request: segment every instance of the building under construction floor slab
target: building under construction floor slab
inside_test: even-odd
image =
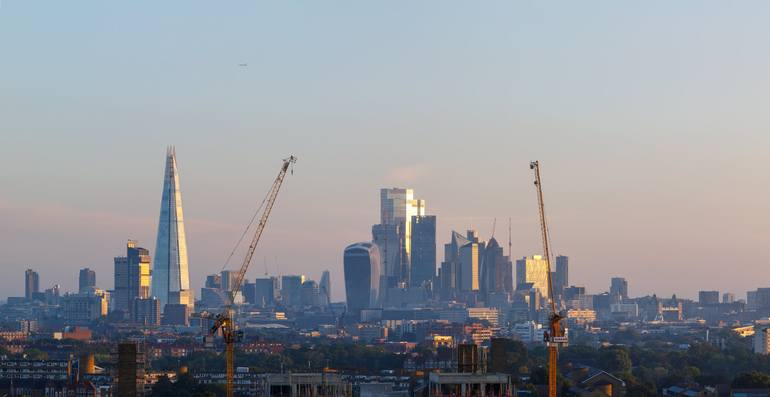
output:
[[[265,374],[263,388],[265,397],[347,397],[352,396],[352,385],[346,381],[337,373],[296,373],[274,374]]]
[[[512,392],[510,378],[507,374],[495,373],[431,373],[429,379],[429,397],[455,396],[484,397],[512,396]]]

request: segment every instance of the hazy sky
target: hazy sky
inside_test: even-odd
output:
[[[190,257],[191,280],[197,293],[206,274],[217,272],[287,155],[297,155],[295,175],[288,177],[248,277],[263,275],[266,261],[271,274],[303,273],[318,280],[323,269],[331,269],[334,299],[343,299],[342,252],[347,243],[370,239],[370,226],[378,220],[380,186],[411,187],[438,218],[440,245],[448,241],[451,229],[477,228],[486,240],[497,216],[497,236],[507,241],[507,217],[512,217],[514,257],[540,252],[535,194],[528,161],[540,159],[555,252],[571,256],[570,282],[597,292],[607,290],[610,276],[628,277],[631,294],[696,296],[699,288],[734,292],[745,298],[745,290],[770,286],[770,176],[770,113],[767,106],[770,89],[770,3],[766,1],[528,2],[384,1],[133,1],[129,2],[1,0],[0,19],[0,296],[23,294],[23,271],[29,266],[41,272],[41,289],[60,282],[65,290],[76,289],[78,268],[95,268],[99,287],[112,288],[113,256],[125,254],[125,239],[132,238],[154,251],[166,144],[177,148]]]

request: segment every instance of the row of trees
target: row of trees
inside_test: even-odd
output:
[[[327,343],[296,348],[286,348],[282,354],[266,354],[258,353],[248,354],[236,351],[236,365],[250,368],[254,371],[266,373],[276,373],[286,371],[318,371],[325,367],[329,367],[348,372],[357,372],[363,370],[371,370],[378,371],[388,369],[398,369],[403,367],[404,356],[388,353],[383,348],[345,342],[347,343]],[[210,351],[194,352],[187,357],[181,359],[166,357],[153,361],[153,367],[160,370],[175,370],[181,365],[186,365],[191,372],[205,372],[224,371],[225,364],[223,355]]]

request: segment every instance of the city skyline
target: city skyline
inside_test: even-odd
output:
[[[770,147],[769,121],[764,105],[770,53],[766,39],[766,4],[753,3],[754,7],[698,3],[699,14],[692,15],[692,4],[656,4],[653,11],[609,5],[593,15],[577,4],[544,5],[491,2],[481,6],[431,3],[395,6],[359,5],[332,12],[319,5],[237,4],[239,12],[222,12],[198,5],[156,4],[151,16],[130,5],[39,4],[9,0],[0,11],[0,47],[5,55],[0,82],[0,167],[0,235],[4,254],[0,261],[0,285],[8,295],[23,296],[18,276],[29,266],[40,273],[41,291],[58,282],[66,290],[77,290],[77,268],[95,269],[101,288],[109,287],[113,255],[124,250],[127,238],[140,241],[154,256],[159,172],[163,147],[173,143],[184,157],[186,227],[195,290],[207,275],[218,271],[273,177],[276,161],[294,152],[302,159],[279,201],[254,261],[267,261],[270,274],[310,274],[330,269],[335,300],[343,299],[341,247],[352,241],[368,241],[379,214],[378,188],[395,186],[414,188],[436,216],[439,248],[453,230],[475,229],[488,241],[495,216],[499,225],[513,218],[513,258],[540,253],[536,204],[528,162],[541,159],[555,254],[569,255],[571,284],[586,286],[591,293],[606,290],[608,277],[625,277],[633,294],[697,297],[698,290],[730,291],[740,297],[765,284],[764,258],[770,256],[766,147]],[[200,27],[215,24],[224,28],[202,34]],[[263,273],[259,265],[247,277]],[[175,21],[172,35],[165,20]]]

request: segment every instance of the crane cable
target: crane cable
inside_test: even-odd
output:
[[[270,190],[262,200],[256,211],[247,225],[245,229],[235,245],[231,252],[228,256],[221,269],[221,270],[225,270],[229,263],[235,252],[238,248],[249,231],[254,222],[260,213],[266,202],[270,194]]]

